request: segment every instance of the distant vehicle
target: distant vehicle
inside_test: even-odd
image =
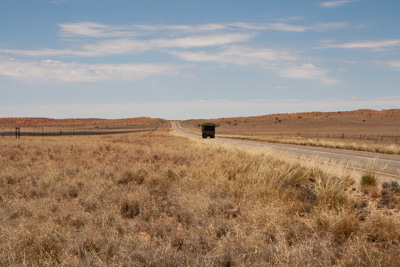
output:
[[[203,123],[202,126],[202,138],[208,138],[206,137],[210,136],[210,138],[215,138],[215,124],[213,123]]]

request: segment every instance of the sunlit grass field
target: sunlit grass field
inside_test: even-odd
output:
[[[358,111],[340,112],[319,112],[288,114],[278,114],[254,117],[226,118],[211,120],[192,120],[182,121],[181,125],[186,129],[199,133],[201,130],[200,125],[205,121],[211,121],[217,124],[216,132],[217,136],[269,142],[312,146],[363,151],[400,155],[400,110],[386,110],[382,111],[364,110],[356,110]]]
[[[398,192],[392,188],[381,189],[379,183],[360,183],[360,179],[345,172],[334,172],[311,166],[305,167],[264,150],[245,150],[227,145],[223,146],[209,140],[192,140],[172,134],[166,124],[155,132],[93,136],[27,137],[17,140],[13,138],[0,138],[0,266],[21,265],[60,265],[71,266],[94,265],[177,266],[332,266],[396,266],[400,261],[400,224],[397,213],[399,205]]]

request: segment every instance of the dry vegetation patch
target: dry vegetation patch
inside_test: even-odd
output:
[[[107,136],[95,136],[6,139],[0,139],[0,265],[137,265],[141,266],[192,265],[228,266],[233,265],[292,265],[296,266],[357,265],[389,265],[400,261],[398,242],[400,238],[398,221],[391,215],[377,212],[372,215],[367,211],[372,204],[355,199],[349,192],[354,182],[349,176],[333,176],[315,168],[307,168],[281,161],[267,152],[248,152],[232,147],[188,140],[159,130],[151,134],[130,134]]]
[[[373,152],[400,155],[400,109],[379,111],[369,110],[360,110],[344,112],[318,112],[283,114],[276,114],[252,117],[225,118],[210,120],[217,125],[216,132],[217,136],[222,136],[235,138],[268,142],[314,146]],[[206,120],[188,120],[180,123],[185,128],[198,133],[201,131],[200,125]]]

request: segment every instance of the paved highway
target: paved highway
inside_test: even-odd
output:
[[[251,147],[258,147],[260,148],[267,147],[281,153],[284,153],[297,158],[308,159],[312,159],[322,163],[326,163],[338,166],[354,169],[363,173],[368,172],[374,173],[380,177],[400,180],[400,156],[396,155],[387,155],[374,153],[332,149],[282,144],[269,143],[226,138],[217,137],[214,139],[207,139],[207,141],[226,143]],[[188,137],[201,139],[200,134],[196,134],[192,132],[185,130],[180,126],[179,122],[173,121],[172,124],[172,128],[177,134]]]

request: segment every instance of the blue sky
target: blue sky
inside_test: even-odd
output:
[[[363,108],[380,109],[400,108],[400,0],[340,0],[336,1],[232,0],[115,0],[111,1],[97,0],[1,0],[0,7],[0,117],[103,118],[121,118],[145,116],[171,119],[212,118],[298,112],[351,110]]]

